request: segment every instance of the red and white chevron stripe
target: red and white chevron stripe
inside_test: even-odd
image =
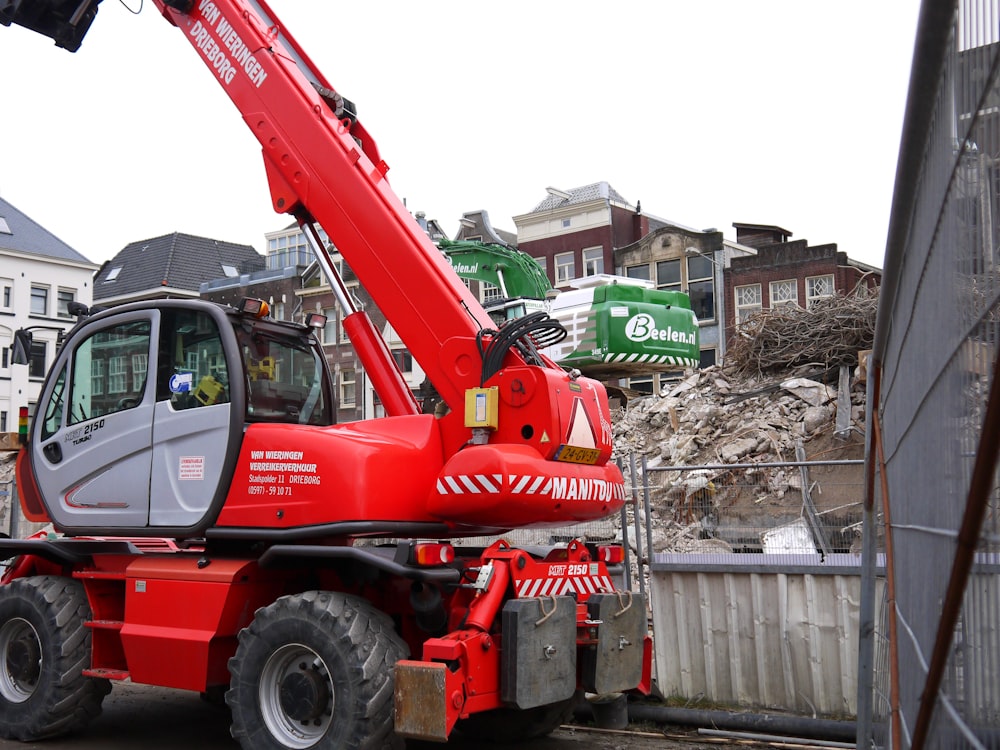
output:
[[[604,575],[530,578],[518,580],[516,585],[518,597],[557,596],[564,595],[574,592],[587,596],[597,593],[614,591],[614,586],[609,576]]]
[[[495,493],[500,492],[503,482],[503,474],[479,474],[473,475],[459,474],[440,477],[437,481],[437,494],[447,495]],[[549,494],[551,490],[551,477],[524,475],[508,475],[508,481],[511,494]]]

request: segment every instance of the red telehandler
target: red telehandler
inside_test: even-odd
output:
[[[562,721],[582,690],[600,694],[648,689],[651,647],[643,598],[615,587],[623,549],[573,543],[522,549],[500,540],[486,548],[462,547],[458,539],[521,528],[562,526],[609,516],[625,504],[624,478],[613,462],[609,405],[603,385],[560,368],[538,351],[563,333],[544,313],[515,320],[498,329],[392,191],[376,146],[348,102],[323,77],[263,0],[153,0],[159,12],[193,48],[260,142],[274,208],[297,219],[348,316],[344,324],[386,411],[383,419],[334,425],[332,378],[314,332],[325,320],[316,314],[301,324],[273,321],[261,300],[246,299],[235,308],[188,300],[145,301],[103,310],[81,310],[47,375],[15,472],[23,513],[53,530],[28,539],[0,541],[0,557],[9,559],[0,584],[0,736],[29,741],[78,730],[96,715],[113,681],[126,680],[223,696],[232,712],[232,734],[244,748],[394,747],[408,737],[446,741],[452,732],[513,741],[548,733]],[[446,407],[424,415],[368,316],[354,307],[319,236],[321,226],[423,368]],[[0,0],[0,23],[28,27],[75,52],[97,14],[100,0]],[[15,332],[15,361],[30,349],[31,330]]]

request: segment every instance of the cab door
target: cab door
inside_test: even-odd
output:
[[[61,529],[96,533],[109,528],[144,527],[148,520],[153,418],[155,398],[148,372],[156,314],[154,310],[120,314],[106,321],[95,320],[78,332],[61,352],[39,402],[41,424],[37,424],[32,443],[32,468],[53,522]]]
[[[159,325],[156,372],[157,382],[152,435],[153,453],[149,514],[149,525],[163,531],[167,529],[178,532],[199,528],[210,520],[210,511],[218,509],[226,493],[241,435],[241,421],[235,419],[230,370],[218,320],[206,310],[178,305],[173,309],[163,309]],[[243,375],[238,366],[233,369]]]

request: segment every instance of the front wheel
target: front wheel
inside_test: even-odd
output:
[[[362,598],[338,593],[314,591],[281,598],[257,612],[250,626],[240,633],[238,650],[229,663],[232,685],[225,698],[233,713],[232,733],[244,750],[360,747],[389,748],[401,745],[393,732],[393,666],[407,655],[407,647],[395,632],[391,621]]]
[[[63,734],[80,729],[100,713],[103,698],[111,689],[107,680],[84,677],[82,671],[90,666],[91,650],[90,633],[85,624],[91,615],[83,587],[77,580],[55,576],[38,576],[18,579],[0,588],[0,737],[31,741]]]

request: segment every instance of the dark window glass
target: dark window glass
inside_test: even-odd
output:
[[[694,282],[689,284],[688,291],[691,303],[692,309],[695,313],[699,321],[711,320],[715,318],[714,292],[714,282],[710,280]]]

